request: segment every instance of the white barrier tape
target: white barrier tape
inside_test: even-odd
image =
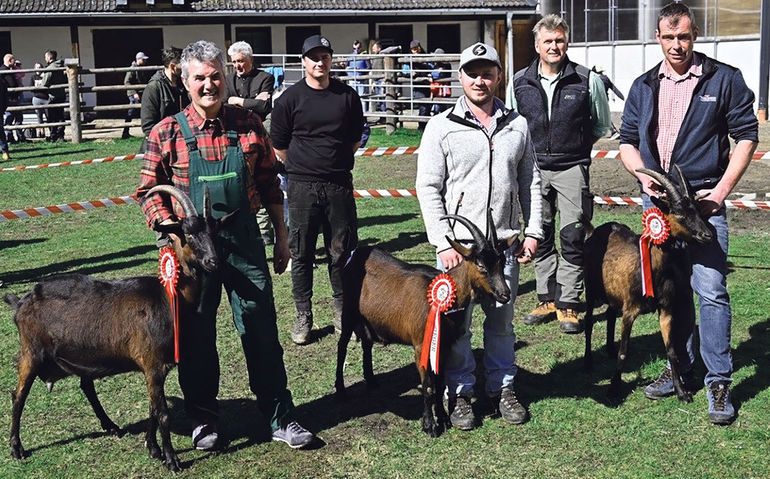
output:
[[[18,171],[30,169],[36,169],[56,167],[80,165],[101,163],[126,161],[145,158],[143,154],[131,154],[133,155],[128,155],[113,157],[109,157],[97,159],[70,161],[56,163],[33,165],[26,166],[8,167],[2,168],[0,171],[4,172],[13,171]]]
[[[123,196],[119,197],[57,205],[0,212],[0,222],[11,220],[88,210],[137,203],[136,196]],[[399,198],[416,197],[416,191],[412,189],[357,189],[353,192],[355,198]],[[641,198],[635,197],[595,196],[594,203],[599,205],[620,206],[641,206],[642,202]],[[756,209],[763,210],[770,210],[770,201],[726,200],[725,204],[727,208],[750,210]]]

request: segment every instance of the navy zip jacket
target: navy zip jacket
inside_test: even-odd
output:
[[[738,69],[710,58],[698,52],[693,52],[702,60],[702,75],[695,88],[672,153],[671,165],[677,164],[695,189],[712,188],[720,180],[728,164],[730,148],[728,136],[736,142],[743,140],[758,142],[758,122],[753,110],[754,94],[746,85],[741,73]],[[655,134],[658,115],[658,98],[660,86],[659,71],[660,63],[634,81],[625,104],[620,132],[620,144],[628,144],[638,148],[645,167],[654,171],[662,172]]]

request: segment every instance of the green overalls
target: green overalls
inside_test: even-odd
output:
[[[240,335],[249,376],[250,389],[256,396],[259,409],[274,431],[290,422],[289,416],[293,406],[283,361],[283,350],[279,342],[271,278],[268,268],[263,244],[245,187],[246,165],[237,133],[231,129],[228,110],[224,108],[225,128],[229,144],[224,161],[204,160],[183,111],[175,116],[188,147],[189,156],[190,197],[199,213],[203,211],[204,188],[209,188],[213,218],[219,218],[233,211],[239,210],[232,222],[220,232],[220,253],[221,269],[217,274],[204,274],[201,301],[195,314],[180,318],[180,350],[179,379],[188,415],[200,422],[211,422],[216,420],[218,413],[219,362],[216,347],[216,314],[221,298],[221,289],[224,284],[232,308],[234,324]]]

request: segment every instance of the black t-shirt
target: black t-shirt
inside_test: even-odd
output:
[[[286,90],[276,101],[273,109],[270,135],[273,146],[281,150],[288,150],[286,169],[289,177],[298,180],[306,180],[317,178],[333,181],[349,180],[354,161],[353,145],[360,141],[364,122],[361,100],[355,90],[332,77],[329,87],[323,90],[316,90],[309,87],[303,79]]]

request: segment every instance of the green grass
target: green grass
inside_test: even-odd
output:
[[[595,327],[595,372],[582,372],[583,337],[562,335],[554,323],[529,328],[520,320],[535,304],[533,266],[523,267],[515,314],[518,372],[516,388],[533,415],[527,424],[513,428],[489,416],[489,403],[478,397],[475,410],[484,418],[481,428],[470,432],[451,430],[433,441],[420,432],[421,402],[411,350],[403,346],[374,347],[374,366],[382,387],[368,394],[362,384],[360,345],[350,344],[346,374],[351,400],[340,405],[332,398],[337,341],[331,330],[330,290],[325,266],[315,270],[315,317],[320,339],[305,347],[294,346],[288,337],[294,313],[289,275],[274,276],[280,339],[299,420],[320,435],[326,445],[315,450],[293,451],[278,443],[265,442],[253,397],[250,393],[241,349],[226,306],[219,311],[218,340],[221,368],[221,425],[231,440],[229,449],[217,456],[192,450],[175,370],[165,384],[172,416],[172,439],[186,469],[177,477],[405,477],[587,477],[610,478],[705,477],[769,477],[770,469],[766,456],[770,439],[770,314],[770,253],[765,231],[731,236],[729,287],[734,315],[732,342],[735,362],[733,396],[740,408],[738,421],[728,427],[712,427],[707,420],[705,391],[698,391],[692,404],[680,404],[674,399],[646,401],[641,388],[658,374],[664,363],[662,343],[654,316],[640,317],[634,326],[622,400],[611,402],[605,396],[613,366],[603,353],[604,322]],[[144,380],[134,373],[97,381],[97,390],[110,417],[129,432],[123,438],[104,436],[75,378],[59,381],[50,395],[38,380],[33,387],[22,418],[21,439],[31,456],[20,462],[0,453],[0,476],[13,478],[84,477],[170,477],[161,464],[148,458],[143,443],[148,405]],[[77,271],[108,278],[157,272],[154,238],[136,205],[0,223],[0,278],[7,283],[2,292],[22,293],[48,274]],[[141,162],[131,162],[0,173],[0,210],[116,196],[133,192]],[[433,264],[434,252],[427,243],[416,198],[358,200],[361,242],[380,244],[404,260]],[[413,188],[415,157],[357,158],[354,175],[357,188]],[[32,148],[14,155],[11,164],[28,164],[119,155],[135,151],[139,141],[120,141]],[[20,346],[9,308],[0,307],[0,390],[6,399],[0,402],[0,431],[9,431],[11,391],[17,382],[13,359]],[[595,223],[611,220],[626,222],[638,231],[639,209],[599,208]],[[376,130],[370,146],[417,144],[417,135],[387,137]],[[481,354],[481,317],[474,324],[474,351]]]

